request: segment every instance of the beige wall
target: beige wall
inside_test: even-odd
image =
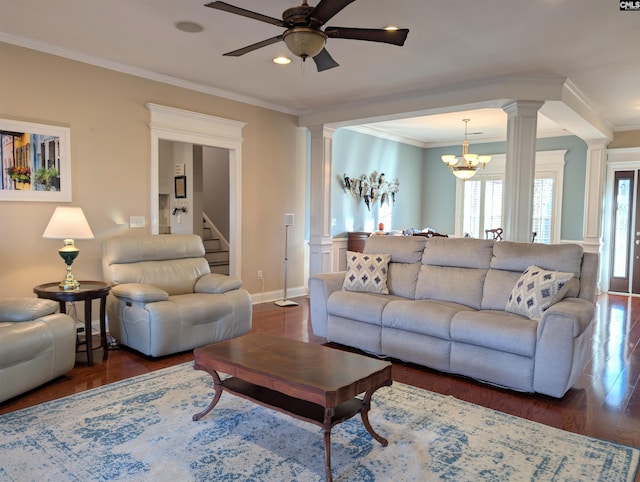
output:
[[[640,147],[640,130],[633,130],[631,131],[623,131],[615,132],[613,141],[609,143],[608,148],[631,148]]]
[[[300,152],[297,119],[293,116],[224,99],[6,44],[0,42],[0,118],[70,127],[71,133],[71,150],[73,205],[82,206],[96,239],[76,241],[81,253],[74,264],[74,273],[78,279],[102,279],[100,255],[101,241],[110,236],[147,233],[150,214],[150,143],[148,102],[179,108],[244,122],[242,154],[242,277],[246,288],[254,294],[264,289],[256,277],[257,270],[263,270],[266,292],[283,288],[284,212],[295,212],[297,225],[290,233],[289,288],[303,286],[304,190],[304,159],[296,159]],[[31,296],[34,285],[63,278],[64,263],[57,253],[62,241],[41,238],[56,203],[2,201],[0,205],[0,297]],[[130,229],[126,223],[131,215],[144,215],[147,219],[147,229]]]

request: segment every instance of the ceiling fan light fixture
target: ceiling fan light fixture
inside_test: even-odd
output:
[[[325,33],[317,29],[306,27],[295,27],[286,31],[283,35],[283,39],[291,53],[304,60],[308,57],[314,57],[323,50],[326,43],[327,37]]]
[[[275,64],[282,65],[286,65],[291,63],[291,59],[287,57],[283,56],[279,56],[272,59]]]

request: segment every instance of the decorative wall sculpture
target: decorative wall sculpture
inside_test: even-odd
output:
[[[395,203],[399,188],[399,182],[398,177],[391,181],[386,181],[384,173],[379,174],[374,170],[369,176],[363,174],[359,177],[349,177],[344,173],[342,183],[344,191],[358,200],[363,199],[368,209],[379,200],[381,206],[385,203]]]

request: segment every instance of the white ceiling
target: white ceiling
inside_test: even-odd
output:
[[[369,101],[443,90],[449,86],[479,84],[488,79],[513,76],[548,76],[568,79],[583,105],[578,115],[612,131],[640,129],[640,12],[622,12],[615,0],[360,0],[352,3],[330,20],[327,25],[350,27],[383,27],[390,24],[411,29],[405,47],[342,39],[328,39],[327,49],[341,67],[318,73],[312,61],[303,64],[299,58],[287,66],[274,65],[271,58],[288,54],[283,41],[239,57],[225,57],[221,54],[283,33],[279,27],[203,6],[206,0],[0,0],[0,40],[133,74],[148,77],[295,114],[303,114],[345,105],[361,105]],[[472,111],[456,112],[443,108],[428,116],[367,126],[382,132],[411,139],[426,145],[459,143],[464,131],[463,118],[469,117],[470,141],[505,139],[507,115],[495,105],[475,105]],[[226,0],[234,5],[280,19],[284,9],[297,5],[301,0]],[[538,123],[539,137],[572,132],[561,121],[567,116],[551,117],[540,114]],[[184,33],[173,26],[180,21],[194,21],[205,27],[201,33]],[[0,75],[11,75],[3,65]]]

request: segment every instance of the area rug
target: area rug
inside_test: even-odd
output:
[[[324,452],[322,429],[224,392],[216,408],[197,423],[191,417],[208,405],[213,395],[212,377],[187,363],[87,391],[75,395],[0,416],[0,481],[85,481],[96,480],[177,481],[324,481]],[[332,432],[332,473],[335,481],[634,481],[640,453],[634,448],[573,434],[396,382],[375,392],[370,419],[375,430],[390,441],[384,448],[365,431],[359,416],[335,427]]]

